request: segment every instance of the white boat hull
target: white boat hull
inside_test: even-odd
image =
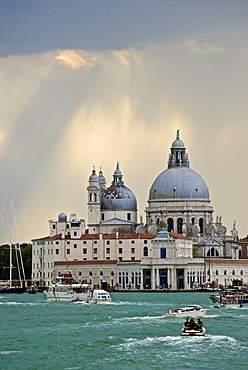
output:
[[[44,293],[46,297],[49,301],[56,302],[67,302],[86,301],[90,296],[91,295],[87,292],[88,293],[83,293],[57,292],[50,292],[44,291]]]
[[[204,310],[196,311],[179,312],[177,313],[169,313],[165,314],[165,316],[178,317],[201,317],[205,315],[207,311],[207,309],[202,309]]]
[[[199,330],[194,329],[190,329],[182,328],[181,332],[181,336],[205,336],[206,331],[207,330],[203,327],[201,331]]]

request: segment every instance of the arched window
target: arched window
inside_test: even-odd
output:
[[[78,274],[80,276],[82,276],[82,272],[80,270]]]
[[[94,193],[94,201],[97,202],[97,195],[98,194]]]
[[[111,276],[114,276],[114,271],[111,271]]]
[[[243,270],[241,270],[240,273],[240,275],[243,275]]]
[[[89,197],[90,202],[92,202],[92,192]]]
[[[100,276],[103,276],[103,271],[100,271]]]
[[[182,230],[183,220],[182,218],[178,218],[177,221],[177,232],[178,234],[182,234]]]
[[[207,256],[210,257],[210,256],[213,257],[218,257],[219,256],[219,252],[214,248],[213,247],[210,249],[209,250],[207,253]]]
[[[216,270],[216,275],[218,275],[218,270]]]
[[[144,247],[143,250],[143,256],[148,256],[148,247]]]
[[[224,269],[224,275],[228,274],[227,273],[226,269],[225,271]]]
[[[201,219],[200,217],[199,222],[200,233],[203,233],[203,222],[204,224],[203,220],[204,221],[202,217]]]
[[[174,220],[172,218],[168,218],[167,222],[168,224],[168,231],[170,232],[174,231]]]
[[[233,270],[232,273],[232,275],[235,275],[235,270]]]
[[[191,219],[191,225],[194,225],[195,223],[195,218],[193,216]]]
[[[91,270],[90,272],[89,270],[89,276],[92,276],[93,275]]]

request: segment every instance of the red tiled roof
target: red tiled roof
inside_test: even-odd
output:
[[[223,264],[240,265],[248,265],[248,259],[210,259],[210,262],[207,258],[205,261],[206,264]]]
[[[102,239],[154,239],[159,234],[149,233],[140,233],[142,234],[134,233],[120,233],[117,238],[115,233],[111,234],[82,234],[80,237],[81,240],[95,240],[101,238],[98,236],[102,235]],[[62,239],[62,234],[60,234],[53,236],[49,236],[36,239],[32,239],[33,241],[46,240],[57,240]],[[180,234],[174,233],[169,233],[169,235],[175,239],[186,239],[190,240],[191,239]],[[64,238],[67,239],[71,239],[71,235],[65,235]]]

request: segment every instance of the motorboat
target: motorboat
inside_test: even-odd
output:
[[[231,299],[236,299],[240,305],[241,304],[248,303],[248,289],[246,288],[241,288],[235,289],[231,288],[233,289],[225,289],[217,293],[210,295],[210,299],[215,303],[219,304],[225,302],[225,298],[227,298],[228,302],[230,303],[232,303],[228,301]],[[236,302],[235,302],[236,304],[238,303]]]
[[[85,301],[91,297],[91,285],[87,283],[79,282],[75,281],[73,275],[69,272],[61,272],[56,278],[55,282],[51,283],[47,291],[43,291],[48,300],[54,302],[66,302]]]
[[[203,327],[203,323],[199,317],[196,323],[192,317],[189,321],[189,318],[187,318],[182,329],[181,330],[181,336],[204,336],[206,332],[206,330],[204,326]]]
[[[95,303],[93,304],[100,303],[107,303],[112,302],[112,300],[109,293],[106,291],[102,289],[93,289],[91,293],[91,297],[85,301],[87,302],[85,303]]]
[[[227,295],[223,296],[220,296],[219,299],[216,299],[216,304],[217,302],[218,307],[222,308],[226,307],[241,308],[243,306],[242,303],[240,303],[236,295]]]
[[[207,309],[205,309],[198,305],[188,305],[190,306],[179,308],[169,310],[169,312],[164,315],[166,316],[185,317],[191,316],[192,317],[201,317],[205,315],[207,311]]]

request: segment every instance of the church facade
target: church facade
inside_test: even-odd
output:
[[[101,169],[98,176],[94,168],[89,178],[87,190],[88,196],[88,223],[83,219],[78,219],[74,213],[68,218],[65,213],[61,213],[56,220],[49,220],[50,231],[49,236],[33,240],[33,262],[32,278],[35,285],[48,286],[58,272],[69,269],[77,280],[88,281],[94,286],[107,286],[111,288],[132,289],[192,289],[205,283],[226,286],[231,285],[233,280],[241,280],[248,285],[248,260],[243,257],[235,222],[229,236],[220,216],[214,222],[209,190],[201,176],[191,169],[186,149],[178,130],[176,138],[172,144],[168,162],[168,167],[157,176],[150,189],[145,224],[142,218],[138,221],[137,200],[132,191],[125,184],[118,162],[110,186],[106,187],[106,180]]]

